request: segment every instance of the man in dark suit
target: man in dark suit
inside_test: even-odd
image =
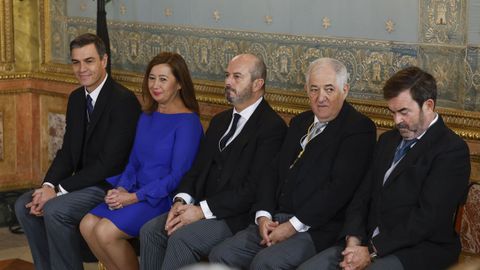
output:
[[[42,187],[22,195],[16,202],[15,209],[17,217],[27,236],[34,260],[36,269],[83,269],[80,245],[82,240],[78,230],[78,225],[82,217],[92,208],[104,200],[105,190],[110,187],[105,179],[121,172],[127,161],[134,137],[137,122],[140,112],[140,104],[133,93],[110,78],[106,72],[107,57],[104,42],[94,34],[83,34],[74,39],[70,44],[70,48],[73,70],[75,75],[82,86],[71,93],[68,101],[66,117],[66,130],[62,145],[45,176]]]
[[[368,167],[373,151],[376,135],[375,125],[371,120],[357,111],[345,100],[349,89],[347,81],[348,74],[345,66],[337,60],[329,58],[321,58],[311,63],[307,71],[305,89],[308,95],[311,109],[293,118],[289,127],[286,138],[280,151],[270,168],[266,170],[262,179],[254,208],[256,212],[255,223],[214,248],[209,256],[210,260],[245,269],[293,269],[319,251],[331,246],[337,238],[344,220],[345,209]]]
[[[469,151],[466,142],[445,126],[441,116],[434,111],[437,92],[435,79],[431,75],[416,67],[410,67],[398,72],[387,81],[383,89],[385,98],[397,128],[381,135],[376,147],[374,159],[369,171],[347,212],[347,220],[341,238],[345,245],[329,248],[304,264],[300,269],[337,269],[339,262],[341,267],[345,269],[432,270],[446,269],[457,261],[461,248],[459,238],[454,229],[454,214],[458,205],[465,199],[470,173]]]
[[[172,208],[169,213],[161,216],[144,225],[140,233],[141,251],[141,269],[177,269],[184,265],[197,262],[200,258],[208,256],[211,248],[247,225],[250,210],[255,197],[256,186],[261,180],[259,176],[262,169],[277,153],[283,140],[286,129],[285,123],[274,111],[263,98],[265,90],[266,68],[262,60],[252,54],[241,54],[231,60],[225,72],[225,98],[235,107],[213,116],[192,168],[182,179]]]

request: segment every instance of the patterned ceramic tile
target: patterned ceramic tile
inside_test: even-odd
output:
[[[463,45],[466,44],[466,34],[467,16],[465,16],[466,12],[466,0],[420,0],[421,7],[420,24],[420,35],[421,41],[426,43],[447,44]]]
[[[463,103],[465,87],[465,61],[466,49],[462,48],[424,45],[420,47],[419,57],[421,62],[420,65],[434,76],[437,82],[438,92],[438,104],[443,107],[447,107],[461,109],[464,107]]]

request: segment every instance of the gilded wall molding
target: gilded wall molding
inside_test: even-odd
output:
[[[13,16],[13,0],[4,0],[0,2],[0,64],[0,72],[9,72],[14,70],[14,63],[15,59],[14,52],[14,39]]]

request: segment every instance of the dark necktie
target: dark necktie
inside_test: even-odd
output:
[[[88,122],[90,122],[94,107],[93,106],[92,99],[90,95],[87,95],[86,101],[87,113],[87,118]]]
[[[228,133],[221,139],[219,144],[220,148],[220,151],[223,151],[228,141],[235,133],[237,126],[239,120],[241,116],[237,113],[235,113],[233,119],[232,125]]]
[[[397,148],[395,153],[393,162],[395,163],[399,161],[408,151],[414,143],[418,141],[417,139],[413,139],[411,140],[403,140]]]

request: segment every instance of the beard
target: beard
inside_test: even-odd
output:
[[[240,104],[251,98],[253,94],[252,91],[251,84],[245,88],[241,91],[237,91],[236,89],[229,87],[225,87],[225,96],[228,102],[233,105]]]
[[[409,125],[403,122],[396,125],[396,127],[399,131],[402,136],[402,137],[407,138],[405,137],[411,138],[409,139],[415,138],[422,134],[428,127],[425,126],[425,117],[424,112],[420,111],[418,119],[418,121]]]

